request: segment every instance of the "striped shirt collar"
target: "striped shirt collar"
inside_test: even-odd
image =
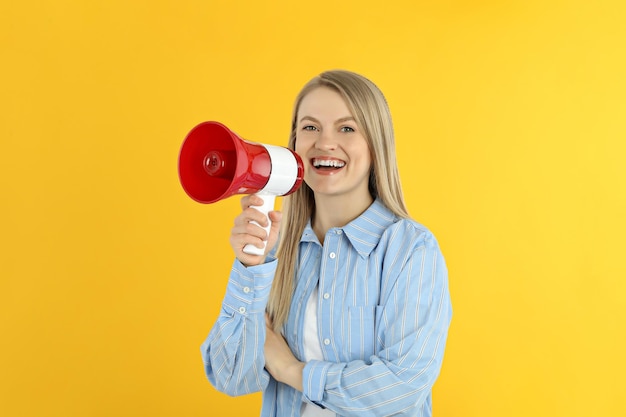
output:
[[[398,220],[396,216],[377,198],[361,215],[343,227],[334,228],[329,231],[341,232],[345,234],[351,244],[361,257],[366,258],[378,244],[383,233],[391,224]],[[310,219],[303,232],[301,241],[306,242],[319,242],[311,226]]]

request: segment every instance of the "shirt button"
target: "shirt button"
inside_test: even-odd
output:
[[[240,307],[238,311],[240,312],[238,313],[244,314],[246,312],[246,308],[244,307]]]
[[[251,291],[249,287],[248,288],[247,286],[243,288],[243,292],[247,294],[248,293]]]
[[[336,231],[336,234],[341,235],[343,233],[341,229],[340,229]]]
[[[337,255],[333,252],[332,251],[329,255],[331,259],[334,259],[336,256]]]
[[[328,345],[330,344],[330,340],[328,339],[324,339],[323,343],[325,344],[323,345]]]
[[[323,296],[323,298],[327,300],[327,299],[331,298],[330,297],[329,293],[324,293]]]

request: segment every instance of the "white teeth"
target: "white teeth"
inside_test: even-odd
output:
[[[314,159],[312,164],[316,167],[321,167],[319,166],[328,167],[340,168],[344,166],[345,166],[345,162],[336,160],[320,160]]]

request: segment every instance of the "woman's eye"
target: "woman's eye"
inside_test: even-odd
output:
[[[355,130],[354,128],[347,126],[345,126],[341,128],[341,131],[345,133],[350,132],[354,132]]]
[[[307,126],[303,126],[302,130],[309,131],[313,131],[317,130],[315,126],[309,125],[305,125]]]

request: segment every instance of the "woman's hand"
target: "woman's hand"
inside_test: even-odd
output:
[[[269,237],[264,228],[268,223],[268,218],[261,212],[253,207],[260,206],[264,203],[261,198],[255,195],[246,195],[241,200],[242,213],[235,218],[234,225],[231,230],[230,243],[238,260],[243,264],[247,266],[251,266],[261,264],[264,260],[266,255],[275,245],[277,241],[280,224],[282,217],[282,213],[275,211],[268,212],[271,223]],[[244,247],[249,244],[262,248],[264,240],[266,243],[264,255],[253,255],[243,252]],[[258,225],[251,222],[256,221]]]
[[[305,364],[297,360],[282,335],[273,330],[272,323],[266,313],[266,338],[264,348],[266,370],[278,381],[285,383],[302,392],[302,375]]]

